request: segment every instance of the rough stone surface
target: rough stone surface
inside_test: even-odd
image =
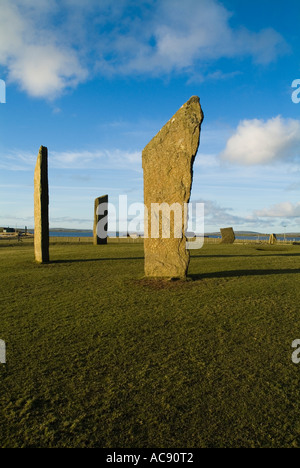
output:
[[[222,237],[222,239],[221,243],[226,244],[233,244],[235,240],[235,235],[234,231],[232,227],[228,228],[220,229]]]
[[[98,237],[97,228],[98,223],[102,220],[107,216],[108,200],[108,195],[104,195],[95,199],[94,208],[94,226],[93,233],[94,241],[94,245],[102,245],[107,244],[107,231],[108,227],[107,222],[104,227],[104,232],[105,236],[103,237]],[[102,212],[105,214],[97,214],[98,207],[104,204]]]
[[[276,234],[271,234],[269,240],[269,244],[273,245],[277,243],[277,239]]]
[[[203,115],[198,96],[193,96],[189,101],[185,103],[144,149],[142,157],[144,174],[145,231],[144,249],[145,253],[145,275],[149,277],[176,278],[182,278],[186,276],[189,263],[189,253],[186,247],[186,217],[185,213],[180,221],[172,214],[164,212],[160,214],[161,224],[157,238],[151,238],[152,223],[151,218],[151,205],[166,203],[170,205],[177,203],[180,208],[181,214],[184,213],[184,204],[189,202],[193,175],[193,165],[199,144],[201,124],[203,120]],[[170,238],[163,238],[165,225],[170,225]],[[180,232],[180,238],[174,237],[174,232]]]
[[[46,147],[41,146],[39,152],[34,174],[34,218],[35,222],[34,233],[34,242],[35,258],[37,262],[42,263],[49,261],[49,202],[48,179],[48,151]]]

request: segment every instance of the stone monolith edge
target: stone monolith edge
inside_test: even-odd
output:
[[[198,96],[193,96],[189,101],[185,103],[143,150],[142,159],[144,175],[145,233],[144,245],[145,257],[145,276],[150,277],[173,278],[186,278],[189,261],[189,252],[186,248],[186,238],[185,233],[187,225],[187,212],[185,204],[189,203],[193,174],[193,165],[199,144],[201,124],[203,120],[203,114]],[[159,210],[162,203],[179,207],[181,218],[175,215],[175,211]],[[164,239],[166,232],[165,226],[170,226],[170,237]],[[160,224],[159,230],[152,229],[157,220]],[[156,230],[156,238],[152,233]],[[153,211],[153,204],[157,205]]]
[[[34,220],[35,224],[34,231],[34,242],[35,260],[40,263],[49,262],[49,200],[48,177],[48,151],[46,147],[41,146],[39,152],[34,174]]]
[[[222,239],[221,243],[226,244],[233,244],[235,241],[235,235],[234,231],[232,227],[228,228],[226,228],[220,229]]]
[[[107,219],[105,223],[105,219],[108,215],[108,195],[104,195],[95,199],[94,208],[94,226],[93,233],[94,245],[103,245],[107,244],[108,226]],[[98,225],[98,230],[97,228]]]

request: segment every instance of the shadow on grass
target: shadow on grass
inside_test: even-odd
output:
[[[111,257],[113,258],[106,258],[86,259],[72,259],[66,260],[68,259],[60,260],[52,260],[48,263],[53,264],[59,264],[78,263],[99,262],[106,261],[120,261],[127,260],[125,261],[132,260],[144,260],[144,257],[127,257],[115,258]]]
[[[295,257],[300,256],[300,253],[288,253],[284,254],[282,253],[274,254],[276,253],[270,251],[270,253],[265,254],[237,255],[233,255],[229,254],[229,255],[224,254],[220,255],[191,255],[191,259],[196,258],[244,258],[263,257],[277,257],[281,256],[286,257]]]
[[[300,269],[282,269],[280,270],[240,270],[224,271],[207,273],[199,274],[189,274],[188,277],[194,281],[206,279],[223,278],[243,277],[252,276],[264,276],[275,275],[296,274],[300,274]]]

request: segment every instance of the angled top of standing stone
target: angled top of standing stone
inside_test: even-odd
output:
[[[176,113],[164,126],[152,140],[147,145],[144,150],[144,158],[146,158],[149,150],[152,148],[156,151],[158,150],[160,145],[163,144],[165,148],[169,144],[170,150],[175,149],[177,154],[180,150],[184,152],[187,151],[190,155],[191,151],[195,156],[198,150],[200,133],[200,128],[203,118],[203,113],[200,104],[200,100],[198,96],[192,96]]]
[[[151,202],[188,202],[190,195],[192,169],[195,157],[199,146],[200,132],[201,124],[204,116],[200,104],[200,100],[198,96],[192,96],[176,113],[164,126],[143,150],[143,168],[145,172],[145,195],[151,194]],[[170,183],[175,185],[170,187]]]

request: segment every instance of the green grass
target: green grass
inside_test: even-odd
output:
[[[143,245],[136,243],[114,243],[97,247],[87,244],[58,243],[51,246],[51,264],[39,266],[33,262],[32,242],[15,243],[0,241],[0,293],[1,307],[0,338],[7,343],[7,365],[0,365],[0,447],[70,447],[144,448],[249,447],[300,447],[300,367],[292,363],[292,341],[300,337],[300,246],[234,245],[205,245],[203,250],[192,252],[188,282],[143,280]]]

